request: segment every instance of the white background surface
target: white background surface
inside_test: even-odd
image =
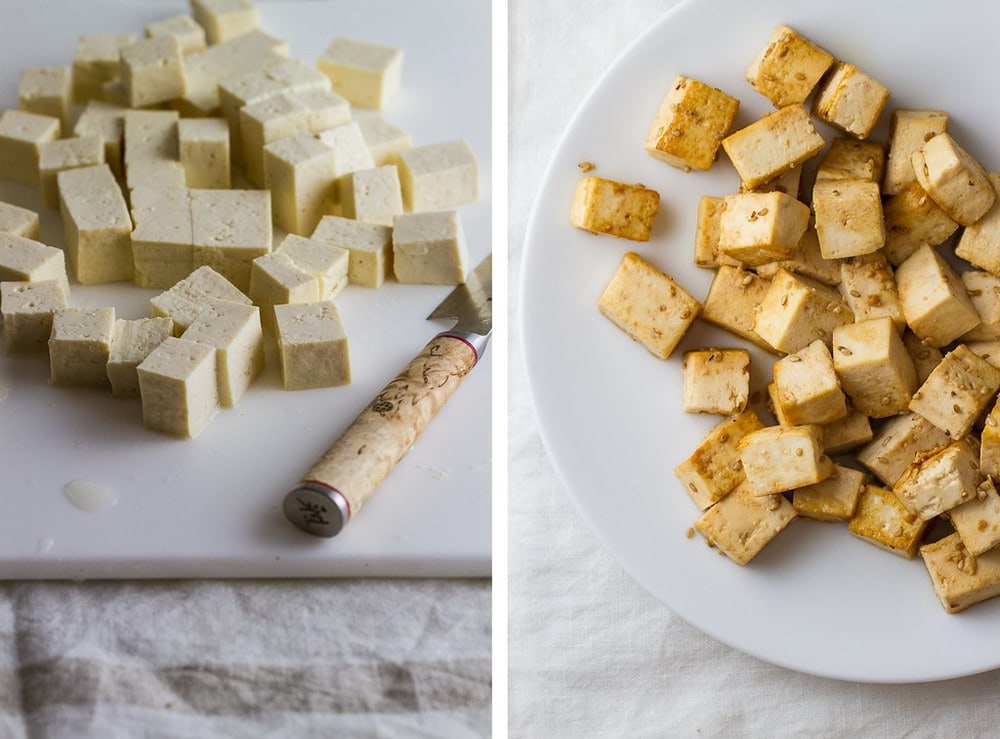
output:
[[[984,732],[996,713],[987,699],[992,693],[993,675],[908,687],[875,687],[802,676],[739,654],[692,629],[632,583],[579,520],[551,470],[536,432],[520,362],[518,321],[511,320],[511,418],[510,691],[511,729],[530,735],[657,735],[677,731],[715,735],[859,732],[878,735]],[[520,242],[541,175],[565,124],[597,77],[631,41],[661,15],[670,3],[630,2],[610,13],[603,3],[511,3],[511,274],[515,292],[521,259]]]

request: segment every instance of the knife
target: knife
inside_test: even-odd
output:
[[[447,318],[456,320],[454,327],[435,336],[395,379],[390,382],[361,413],[346,431],[285,497],[283,509],[288,520],[303,531],[318,537],[333,537],[353,518],[480,359],[489,341],[492,327],[492,254],[473,270],[464,284],[457,286],[429,316],[427,320]]]

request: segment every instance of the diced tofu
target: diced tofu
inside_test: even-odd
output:
[[[133,279],[133,264],[131,244],[132,223],[123,195],[108,165],[103,165],[68,170],[58,173],[58,183],[65,234],[66,252],[70,270],[76,280],[85,285]]]
[[[820,86],[814,101],[812,112],[816,117],[859,139],[867,138],[874,127],[889,97],[889,89],[853,65],[837,61]]]
[[[946,611],[956,613],[1000,594],[1000,551],[994,550],[975,557],[966,549],[959,534],[955,533],[935,542],[920,547],[920,553],[929,574],[934,590]]]
[[[709,349],[686,352],[683,359],[683,411],[691,413],[707,413],[727,415],[745,410],[749,395],[750,373],[750,353],[742,349]]]
[[[729,131],[739,106],[739,101],[700,81],[680,75],[674,80],[655,117],[645,143],[645,150],[653,156],[677,168],[688,170],[707,170],[714,163],[720,142]]]
[[[132,216],[135,227],[132,233],[132,246],[134,269],[135,284],[145,287],[169,288],[193,272],[193,233],[190,192],[185,189],[141,187],[133,191],[131,196]]]
[[[797,514],[820,521],[849,521],[854,514],[865,480],[865,473],[836,464],[834,472],[825,480],[810,486],[796,489],[793,494],[792,505]]]
[[[272,253],[256,258],[253,262],[250,281],[249,294],[255,305],[262,307],[261,319],[270,331],[274,324],[273,306],[283,304],[292,304],[313,303],[321,300],[319,278],[300,268],[286,254]]]
[[[816,131],[806,110],[800,105],[789,105],[730,135],[722,141],[722,145],[743,180],[749,188],[753,189],[775,178],[817,154],[826,144]]]
[[[0,178],[24,184],[35,185],[39,183],[39,166],[40,148],[42,144],[56,140],[60,136],[61,119],[17,110],[6,110],[0,116]]]
[[[758,92],[768,98],[776,108],[804,103],[821,78],[834,61],[834,57],[786,25],[779,25],[774,31],[768,44],[751,63],[746,72],[746,79]]]
[[[827,424],[847,416],[846,399],[834,370],[834,364],[826,344],[818,339],[806,347],[776,362],[773,368],[774,380],[774,398],[787,425]]]
[[[883,188],[885,195],[894,195],[916,180],[911,161],[912,154],[919,149],[934,136],[947,131],[948,121],[948,114],[942,111],[924,110],[895,110],[892,115],[890,133],[890,146]]]
[[[836,327],[853,322],[854,317],[835,290],[829,287],[783,270],[778,270],[761,302],[753,326],[754,331],[778,352],[789,353],[797,351],[818,339],[829,341]]]
[[[396,217],[393,230],[393,268],[398,282],[409,284],[442,284],[455,285],[465,282],[468,257],[465,237],[458,211],[448,211],[436,213],[405,214]]]
[[[19,108],[24,111],[59,119],[64,133],[68,130],[69,118],[69,108],[72,101],[72,69],[68,66],[56,66],[54,67],[34,67],[26,68],[22,71],[18,91]]]
[[[1000,198],[998,198],[988,212],[980,220],[964,229],[955,248],[955,254],[974,265],[995,275],[1000,275]],[[1000,174],[989,172],[988,177],[995,192],[1000,192]]]
[[[998,401],[986,418],[981,437],[980,462],[982,475],[994,477],[1000,477],[1000,401]]]
[[[98,166],[105,163],[105,151],[103,141],[99,136],[90,136],[86,137],[62,139],[41,144],[39,148],[39,170],[41,189],[44,204],[50,208],[58,208],[60,204],[57,176],[59,172],[82,167]]]
[[[800,274],[830,286],[837,286],[841,281],[841,269],[839,261],[824,259],[821,254],[818,237],[814,228],[810,225],[804,233],[791,258],[758,266],[756,270],[759,275],[771,279],[780,268],[794,274]]]
[[[903,342],[911,356],[917,373],[918,381],[921,385],[942,360],[944,356],[938,348],[930,346],[924,342],[911,331],[907,330],[902,334]],[[997,352],[997,359],[1000,359],[1000,352]],[[975,350],[970,343],[969,348]]]
[[[775,351],[770,345],[754,331],[754,322],[758,308],[768,291],[771,281],[743,269],[722,265],[717,271],[709,288],[702,314],[703,319],[753,342],[769,351]]]
[[[381,166],[389,164],[397,164],[401,153],[412,147],[412,140],[410,135],[403,130],[385,121],[380,115],[371,115],[357,121],[365,143],[369,150],[376,166]]]
[[[648,241],[659,204],[659,193],[640,185],[630,185],[593,176],[578,181],[569,221],[573,226],[593,233],[606,234],[635,241]]]
[[[335,153],[314,137],[306,133],[300,133],[267,145],[264,150],[265,182],[272,195],[276,223],[289,232],[304,235],[312,232],[323,216],[331,211],[336,200],[336,183],[332,174],[335,161]]]
[[[328,301],[297,305],[280,305],[275,307],[276,335],[279,351],[282,382],[285,389],[303,389],[335,386],[349,384],[351,379],[348,338],[334,303]]]
[[[319,279],[320,293],[318,300],[323,301],[333,299],[348,283],[350,253],[348,249],[333,245],[321,240],[290,234],[284,239],[274,253],[287,255],[297,267]]]
[[[871,441],[874,436],[868,416],[849,407],[848,415],[839,420],[823,425],[823,444],[824,452],[831,455],[844,453]]]
[[[809,224],[809,208],[790,196],[777,192],[765,193],[749,193],[727,196],[720,222],[719,252],[750,266],[756,266],[777,260],[788,259],[794,255],[798,245]]]
[[[168,290],[150,299],[153,317],[165,316],[172,319],[174,335],[179,335],[191,325],[210,299],[226,300],[251,305],[252,301],[224,277],[210,267],[204,266],[195,270],[186,278],[180,281]]]
[[[355,105],[369,108],[382,109],[397,95],[401,85],[403,52],[399,49],[342,37],[334,40],[319,59],[316,66],[329,77],[333,89]]]
[[[143,29],[147,38],[172,37],[178,41],[183,54],[203,52],[207,45],[205,29],[196,22],[192,16],[185,14],[178,14],[149,24]]]
[[[33,211],[4,202],[0,202],[0,232],[28,239],[38,240],[40,233],[40,224],[39,215]]]
[[[231,182],[229,132],[226,120],[219,118],[207,118],[205,119],[182,119],[178,123],[179,159],[184,169],[186,186],[190,188],[205,189],[229,189]]]
[[[821,427],[814,425],[800,426],[777,426],[760,429],[747,434],[738,444],[738,449],[750,489],[754,495],[770,495],[817,483],[831,475],[834,468],[832,461],[823,453]]]
[[[859,179],[877,183],[881,183],[885,162],[885,152],[881,144],[874,142],[838,137],[832,140],[830,147],[823,159],[816,174],[816,181],[831,180],[850,180]]]
[[[191,0],[191,7],[194,18],[205,31],[208,44],[215,45],[245,34],[259,27],[259,12],[251,0]]]
[[[70,294],[63,250],[48,246],[33,240],[6,233],[0,232],[0,281],[21,281],[32,282],[50,280],[57,280],[67,296]]]
[[[945,241],[954,233],[958,226],[942,209],[937,206],[918,183],[914,181],[904,186],[884,203],[883,210],[886,228],[886,240],[883,252],[890,263],[897,267],[924,245],[935,246]]]
[[[0,282],[0,311],[2,315],[5,348],[9,351],[46,351],[52,328],[54,313],[67,307],[66,294],[58,280],[47,280],[38,282]]]
[[[709,543],[717,548],[737,564],[745,565],[769,542],[795,518],[796,514],[790,503],[782,496],[760,496],[753,494],[745,484],[713,506],[693,526]]]
[[[366,222],[377,223],[388,226],[393,225],[393,218],[403,213],[402,193],[397,168],[391,164],[377,168],[357,171],[344,176],[338,181],[339,197],[344,217]]]
[[[798,199],[799,194],[803,167],[804,166],[800,165],[789,170],[769,181],[759,185],[754,188],[749,188],[743,180],[739,180],[738,193],[753,192],[763,193],[764,192],[782,192]]]
[[[715,269],[724,263],[733,266],[740,266],[737,261],[719,252],[720,225],[722,215],[726,207],[725,199],[706,195],[700,199],[699,204],[695,236],[695,253],[694,262],[697,266]]]
[[[701,310],[701,304],[667,275],[654,268],[635,253],[629,252],[624,257],[618,269],[598,300],[598,307],[601,313],[629,335],[634,340],[642,344],[655,356],[664,360],[669,357]]]
[[[73,134],[78,137],[95,136],[100,136],[103,140],[105,151],[105,161],[111,168],[116,177],[121,178],[124,172],[123,167],[123,146],[125,114],[126,110],[122,107],[101,102],[91,102],[84,108],[73,129]]]
[[[895,484],[892,490],[898,499],[912,512],[923,520],[927,521],[968,501],[975,499],[979,481],[979,445],[970,439],[963,439],[929,453],[925,456],[918,456]]]
[[[269,192],[253,190],[190,190],[191,200],[194,268],[209,266],[226,278],[241,291],[249,290],[251,264],[254,259],[270,252],[272,247],[271,198]]]
[[[363,223],[336,216],[324,216],[312,234],[312,238],[334,247],[348,250],[350,254],[349,271],[349,282],[353,284],[378,288],[388,275],[392,273],[392,229],[381,225]]]
[[[215,348],[216,354],[217,388],[219,401],[223,407],[235,407],[245,394],[251,384],[264,368],[264,343],[259,308],[241,303],[222,300],[209,300],[194,322],[183,332],[182,339]]]
[[[178,133],[178,114],[174,111],[146,110],[130,110],[125,113],[124,134],[124,157],[125,179],[130,190],[145,186],[162,188],[169,187],[185,187],[186,181],[184,169],[179,160]]]
[[[101,100],[104,102],[125,107],[129,105],[128,95],[123,82],[119,78],[105,83],[102,87],[102,95]]]
[[[964,545],[973,556],[977,557],[1000,545],[1000,496],[991,480],[986,478],[977,488],[976,497],[948,511],[948,517],[962,539]]]
[[[854,535],[894,554],[909,559],[914,557],[927,524],[909,511],[890,490],[873,485],[865,485],[857,502],[855,512],[849,522],[849,529]]]
[[[242,35],[209,47],[203,52],[188,55],[185,59],[185,68],[188,90],[184,98],[171,104],[187,117],[212,117],[220,112],[220,103],[217,84],[224,79],[250,71],[270,68],[289,56],[288,44],[258,30],[252,30]]]
[[[996,200],[996,193],[984,168],[976,161],[946,133],[940,133],[933,137],[910,156],[917,182],[930,197],[951,219],[964,226],[973,225],[988,212]]]
[[[137,370],[140,387],[144,425],[149,429],[185,438],[197,437],[219,410],[216,361],[217,353],[213,347],[172,337],[168,337],[138,365]]]
[[[1000,369],[1000,341],[986,341],[982,342],[969,342],[967,345],[969,349],[987,361],[995,367]]]
[[[961,337],[963,342],[974,341],[993,341],[1000,340],[1000,278],[987,272],[969,271],[961,274],[961,279],[981,322],[975,327]]]
[[[359,123],[351,122],[323,131],[319,135],[320,141],[334,151],[335,159],[334,169],[332,173],[335,178],[340,178],[349,173],[364,169],[372,169],[375,165],[372,156],[364,141]],[[402,186],[402,171],[400,171],[401,184]],[[427,208],[433,210],[438,208]]]
[[[827,259],[844,258],[869,254],[878,250],[884,245],[886,237],[879,186],[875,181],[856,179],[817,181],[813,191],[813,208],[815,212],[816,226],[822,256]]]
[[[79,103],[102,99],[102,88],[105,83],[120,77],[120,56],[122,49],[134,43],[138,39],[132,34],[89,34],[80,37],[75,52],[72,72],[74,99]]]
[[[905,318],[892,269],[882,254],[876,253],[847,260],[840,264],[841,281],[839,286],[842,297],[855,316],[857,322],[883,317],[889,317],[899,331],[905,327]]]
[[[859,451],[856,456],[857,460],[870,470],[884,483],[890,486],[894,485],[916,456],[947,443],[949,439],[946,434],[918,414],[907,413],[891,419],[883,426],[870,443]]]
[[[922,246],[896,269],[896,281],[906,322],[915,334],[932,346],[939,347],[946,345],[974,328],[981,322],[961,280],[952,268],[929,246]]]
[[[479,197],[478,166],[474,153],[464,140],[421,146],[402,151],[399,155],[398,167],[405,205],[414,212],[446,209],[459,205],[476,201]]]
[[[107,373],[112,389],[112,395],[116,397],[140,397],[140,391],[137,367],[164,341],[172,335],[172,321],[167,317],[135,319],[133,320],[116,320],[112,336],[107,367]]]
[[[745,479],[742,462],[737,447],[741,439],[747,434],[762,428],[763,424],[752,409],[748,409],[721,422],[711,430],[694,452],[675,469],[674,473],[699,509],[704,510],[725,497]]]
[[[129,106],[137,108],[151,106],[183,97],[186,91],[186,83],[183,54],[179,40],[172,36],[161,36],[140,41],[121,49],[121,77]]]
[[[960,439],[969,433],[976,419],[986,408],[1000,388],[1000,371],[962,344],[948,353],[914,395],[909,405],[909,409],[923,416],[953,439]]]
[[[844,391],[850,396],[856,408],[869,417],[882,418],[899,414],[906,410],[918,386],[918,380],[913,362],[894,325],[887,316],[838,327],[833,331],[833,362]]]
[[[48,343],[52,383],[59,385],[78,385],[104,388],[108,386],[108,377],[106,369],[115,319],[115,308],[82,309],[78,308],[65,308],[54,312],[52,330]]]

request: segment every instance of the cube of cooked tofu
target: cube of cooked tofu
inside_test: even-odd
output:
[[[708,413],[726,415],[739,412],[745,409],[749,396],[750,373],[750,353],[742,349],[706,349],[686,352],[683,359],[683,411],[691,413]]]
[[[875,485],[864,485],[853,516],[849,519],[849,529],[852,534],[881,548],[905,558],[912,559],[915,555],[927,523],[909,511],[892,491]]]
[[[996,275],[1000,275],[1000,198],[998,198],[988,212],[974,224],[967,226],[962,232],[955,249],[955,254],[973,265]],[[1000,174],[989,172],[988,177],[995,192],[1000,193]]]
[[[39,161],[41,144],[59,139],[61,127],[60,119],[17,110],[8,110],[0,114],[0,178],[28,185],[37,185],[39,181]]]
[[[996,194],[985,169],[951,138],[948,133],[940,133],[933,137],[910,156],[917,182],[948,216],[961,225],[966,226],[974,224],[988,212],[996,200]]]
[[[951,509],[947,515],[969,553],[976,557],[1000,545],[1000,497],[991,479],[987,478],[977,486],[975,498]]]
[[[107,372],[112,390],[112,395],[116,397],[140,397],[140,391],[137,367],[164,341],[172,335],[172,321],[166,317],[131,320],[116,319],[112,336],[107,365]]]
[[[980,462],[982,474],[995,477],[1000,477],[1000,401],[998,401],[986,418],[981,437]]]
[[[715,269],[724,264],[732,266],[739,266],[739,262],[719,252],[720,224],[722,215],[726,207],[724,198],[705,195],[699,201],[698,215],[695,234],[695,251],[694,262],[696,266]]]
[[[185,438],[197,437],[220,408],[217,385],[216,351],[213,347],[169,336],[151,352],[137,367],[144,424],[148,429]]]
[[[746,480],[737,446],[740,440],[747,434],[762,428],[763,424],[752,409],[748,409],[722,421],[712,429],[690,456],[675,468],[674,473],[699,509],[704,510],[725,497],[740,483]]]
[[[826,260],[821,255],[818,237],[814,228],[811,224],[804,233],[791,258],[757,266],[756,271],[761,277],[772,278],[780,268],[794,274],[800,274],[829,286],[837,286],[841,281],[841,270],[839,260]]]
[[[800,104],[785,106],[723,139],[722,145],[746,185],[752,189],[772,180],[817,154],[826,144],[816,131],[806,110]]]
[[[946,263],[931,246],[922,246],[897,268],[895,277],[906,322],[915,334],[932,346],[941,347],[964,335],[980,323],[980,318],[968,295],[964,285],[950,265]]]
[[[0,311],[2,315],[4,342],[7,351],[46,351],[52,327],[54,313],[67,307],[66,294],[58,280],[46,280],[38,282],[0,282]]]
[[[889,317],[898,330],[902,330],[906,324],[892,268],[880,252],[848,259],[840,264],[841,281],[839,287],[842,297],[855,316],[857,322],[882,317]]]
[[[886,240],[883,252],[890,263],[897,267],[921,247],[925,245],[935,246],[945,241],[954,233],[958,226],[927,194],[918,182],[914,181],[904,186],[884,203],[883,207],[886,229]]]
[[[927,521],[968,501],[975,499],[980,480],[978,444],[967,438],[917,457],[892,488],[898,499],[912,512],[923,520]]]
[[[742,194],[746,192],[782,192],[798,199],[799,195],[803,166],[799,165],[766,182],[761,184],[754,188],[748,187],[746,183],[741,180],[739,182],[738,192]]]
[[[882,418],[899,414],[906,410],[918,386],[918,380],[913,362],[890,318],[884,317],[838,327],[833,331],[833,363],[844,390],[850,396],[856,408],[869,417]]]
[[[782,495],[766,496],[755,495],[744,482],[730,494],[707,510],[695,524],[694,529],[705,538],[708,543],[716,547],[737,564],[745,565],[796,517],[795,509]]]
[[[673,82],[655,117],[645,143],[646,152],[678,169],[708,170],[715,160],[720,142],[729,131],[739,106],[739,101],[700,81],[680,75]]]
[[[870,470],[886,485],[892,486],[906,470],[916,456],[948,443],[949,438],[944,432],[916,413],[906,413],[891,419],[880,429],[871,442],[857,452],[856,459]]]
[[[278,344],[282,382],[285,389],[303,389],[343,385],[351,382],[348,338],[333,301],[293,305],[280,305],[275,307],[276,339]]]
[[[980,323],[961,337],[962,342],[979,341],[993,341],[1000,340],[1000,278],[986,272],[972,270],[962,274],[961,279],[972,303],[980,319]]]
[[[946,611],[956,613],[1000,594],[1000,551],[994,550],[975,557],[966,548],[957,532],[935,542],[920,547],[920,554],[929,573],[934,590]]]
[[[332,300],[348,283],[350,254],[348,249],[333,245],[319,239],[307,238],[291,234],[284,239],[274,253],[287,255],[297,267],[316,277],[320,284],[320,301]]]
[[[220,300],[209,300],[194,322],[183,332],[182,339],[215,348],[218,392],[219,401],[223,407],[235,407],[264,367],[264,344],[260,310],[256,307],[236,302]]]
[[[641,343],[655,356],[662,359],[668,358],[701,310],[701,304],[667,275],[654,268],[635,253],[625,253],[620,266],[598,300],[598,307],[602,314],[624,331],[634,340]]]
[[[885,152],[881,144],[874,142],[838,137],[832,140],[830,147],[820,164],[816,174],[816,181],[831,180],[851,180],[858,179],[870,181],[877,184],[881,182],[885,163]]]
[[[856,448],[871,441],[874,436],[868,416],[854,409],[849,405],[848,415],[841,419],[823,425],[823,442],[824,452],[830,455],[839,454]]]
[[[874,127],[889,97],[889,90],[883,85],[854,65],[837,61],[820,86],[814,101],[812,112],[814,116],[859,139],[867,138]]]
[[[259,13],[252,0],[191,0],[191,7],[194,18],[205,31],[208,44],[215,45],[240,36],[259,27]]]
[[[969,349],[987,361],[995,367],[1000,368],[1000,341],[986,341],[982,342],[969,342],[967,345]]]
[[[844,418],[847,414],[846,399],[834,370],[834,363],[826,344],[821,340],[816,340],[804,348],[776,362],[773,366],[775,397],[783,417],[789,425],[825,424]]]
[[[30,67],[22,70],[18,89],[19,110],[57,118],[61,121],[63,134],[68,133],[69,117],[69,108],[72,102],[72,71],[70,66],[54,66],[50,67]]]
[[[917,374],[918,381],[921,385],[943,359],[943,354],[938,348],[930,346],[924,342],[911,331],[905,330],[902,335],[903,342],[913,361]],[[997,359],[1000,360],[1000,352],[997,352]],[[970,349],[975,350],[970,343]]]
[[[756,344],[769,351],[776,351],[767,342],[754,331],[754,322],[757,310],[769,288],[771,281],[741,268],[722,265],[715,274],[705,301],[702,318]]]
[[[954,439],[960,439],[969,433],[976,419],[986,408],[1000,388],[1000,371],[964,345],[960,345],[945,356],[941,363],[935,368],[910,401],[909,409],[921,415]]]
[[[948,114],[942,111],[926,110],[900,110],[893,111],[891,119],[889,152],[883,187],[883,193],[890,196],[899,192],[906,186],[916,180],[911,160],[911,156],[936,134],[947,132]]]
[[[231,182],[229,128],[224,118],[205,118],[203,119],[181,119],[178,124],[179,159],[184,169],[187,187],[199,189],[229,189]]]
[[[630,185],[593,176],[581,180],[577,185],[570,217],[573,226],[595,233],[601,233],[637,241],[648,241],[658,209],[660,196],[658,192],[639,185]]]
[[[768,98],[776,108],[804,102],[827,70],[834,62],[834,57],[786,25],[779,25],[774,31],[768,44],[751,63],[746,72],[746,79],[758,92]]]
[[[178,14],[151,23],[145,26],[144,33],[147,38],[155,38],[167,36],[176,38],[184,54],[199,53],[206,49],[207,43],[205,30],[196,22],[192,16],[185,14]]]
[[[780,426],[790,426],[795,425],[788,421],[784,414],[783,410],[778,399],[777,390],[776,385],[772,382],[766,386],[767,396],[767,406]]]
[[[854,316],[834,289],[784,270],[778,270],[762,300],[753,325],[753,330],[778,352],[789,353],[797,351],[818,339],[829,341],[836,327],[853,322]]]
[[[192,257],[194,269],[207,265],[222,275],[241,291],[249,290],[251,266],[253,260],[271,251],[273,234],[271,219],[271,197],[267,191],[249,190],[202,190],[190,189],[193,245]]]
[[[719,249],[721,253],[747,265],[756,266],[777,260],[791,258],[809,224],[809,208],[794,198],[779,192],[766,193],[748,193],[727,196],[720,222]]]
[[[823,452],[821,427],[814,425],[800,426],[780,426],[768,427],[751,432],[742,438],[737,446],[751,492],[755,495],[769,495],[783,492],[822,481],[832,474],[834,467],[833,463]]]
[[[132,223],[123,194],[108,165],[103,165],[66,170],[58,173],[58,183],[64,227],[67,259],[70,271],[81,284],[98,284],[132,279],[134,269],[131,245]]]
[[[174,335],[179,335],[190,326],[211,299],[226,300],[251,305],[252,301],[222,275],[206,265],[195,270],[168,290],[150,299],[153,318],[164,316],[172,318]]]
[[[878,250],[884,245],[886,236],[881,198],[878,184],[874,181],[857,179],[817,181],[813,191],[813,208],[815,212],[816,226],[822,256],[827,259],[844,258],[869,254]]]
[[[347,38],[338,38],[333,41],[320,58],[317,64],[320,70],[329,77],[334,90],[345,97],[351,104],[369,108],[381,109],[397,95],[401,85],[403,53],[400,49]]]
[[[324,216],[313,232],[312,238],[332,246],[347,249],[350,255],[349,262],[349,283],[378,288],[392,271],[392,229],[381,225],[357,222],[338,216]]]
[[[186,82],[183,53],[178,38],[170,36],[160,36],[139,41],[121,49],[121,77],[128,105],[137,108],[155,105],[183,97],[186,91]]]
[[[48,343],[52,383],[59,385],[76,385],[103,388],[108,386],[108,377],[106,367],[115,320],[115,308],[82,309],[78,308],[65,308],[54,312],[52,330]]]
[[[40,232],[40,221],[38,213],[27,209],[0,201],[0,232],[28,239],[38,240]]]
[[[793,494],[792,505],[797,514],[820,521],[849,521],[854,514],[865,480],[865,473],[836,464],[834,472],[825,480],[815,484],[796,489]]]

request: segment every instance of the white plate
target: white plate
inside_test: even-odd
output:
[[[650,157],[642,148],[647,129],[674,76],[683,73],[711,84],[742,100],[735,127],[744,127],[771,108],[744,80],[744,69],[780,22],[791,25],[840,58],[856,64],[891,88],[889,108],[940,108],[952,114],[951,132],[991,169],[1000,168],[995,142],[1000,106],[990,54],[1000,18],[1000,6],[977,2],[956,6],[928,1],[881,3],[852,0],[835,3],[803,3],[792,0],[692,0],[671,11],[623,54],[582,104],[554,156],[533,213],[525,245],[521,314],[527,368],[544,440],[559,475],[584,519],[634,578],[687,621],[724,642],[774,663],[816,675],[875,682],[916,682],[971,674],[1000,666],[1000,600],[979,605],[960,615],[947,615],[937,601],[922,563],[894,557],[852,537],[844,526],[798,520],[743,569],[684,533],[700,515],[671,472],[718,419],[686,415],[680,410],[681,352],[703,346],[744,346],[748,344],[699,320],[669,361],[657,360],[597,313],[595,301],[627,250],[637,251],[699,297],[705,296],[713,272],[694,267],[691,260],[697,201],[702,194],[725,195],[735,191],[738,177],[723,153],[710,172],[685,174]],[[569,227],[568,216],[581,160],[597,163],[596,175],[657,188],[663,198],[651,241],[643,245],[585,233]],[[762,387],[772,361],[755,351],[754,385]],[[886,113],[873,138],[886,141]]]
[[[361,513],[335,540],[317,540],[291,527],[280,512],[281,498],[367,403],[445,323],[423,320],[451,289],[388,283],[378,290],[349,286],[337,300],[351,341],[353,382],[349,387],[284,392],[273,363],[236,409],[222,411],[195,441],[178,441],[143,429],[138,401],[113,399],[105,392],[49,387],[47,357],[0,356],[0,471],[0,577],[267,577],[363,575],[484,576],[490,573],[490,355],[470,376]],[[314,62],[334,36],[347,35],[404,48],[403,92],[382,114],[410,132],[418,145],[466,137],[479,160],[482,198],[460,209],[473,265],[490,252],[490,3],[381,1],[265,2],[260,4],[263,29],[290,42],[292,55]],[[4,5],[4,22],[0,26],[0,107],[17,107],[17,77],[23,66],[69,63],[78,33],[139,31],[149,22],[187,9],[184,2],[18,0]],[[148,297],[156,292],[123,285],[73,289],[72,303],[82,306],[115,305],[123,318],[148,315]],[[63,497],[63,485],[78,477],[111,486],[118,496],[117,507],[95,514],[76,509]],[[36,209],[42,206],[35,190],[1,182],[0,198]],[[63,244],[61,221],[55,211],[45,211],[42,236],[47,243]]]

